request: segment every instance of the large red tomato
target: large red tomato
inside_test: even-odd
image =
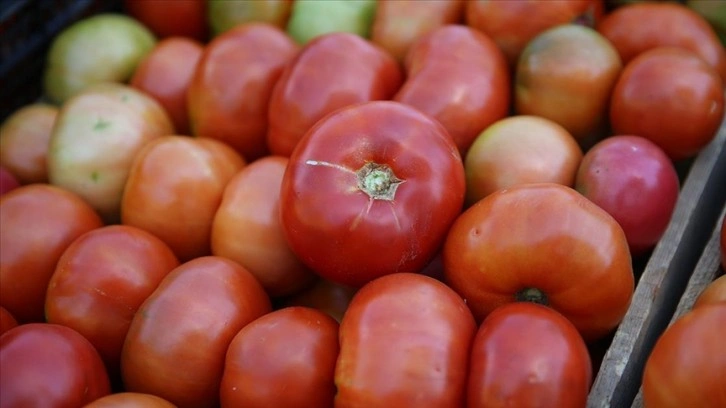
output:
[[[479,201],[459,216],[451,228],[445,242],[443,255],[446,281],[465,298],[477,319],[481,320],[499,306],[519,300],[527,300],[548,305],[568,317],[588,341],[603,337],[618,325],[628,308],[634,289],[634,275],[628,244],[623,230],[612,216],[570,187],[549,183],[523,184],[495,192]]]
[[[56,264],[64,251],[76,238],[93,229],[100,228],[103,224],[99,216],[90,205],[78,196],[66,190],[46,184],[33,184],[18,188],[0,197],[0,299],[0,304],[8,310],[20,323],[45,321],[44,307],[48,283],[56,268]]]
[[[281,214],[284,231],[293,251],[316,272],[327,279],[352,286],[359,286],[377,277],[395,272],[420,271],[436,254],[449,227],[462,208],[465,187],[463,163],[454,143],[444,128],[432,118],[407,105],[390,101],[374,101],[343,108],[321,120],[307,133],[291,156],[281,189]]]
[[[517,302],[504,305],[494,310],[482,323],[473,341],[467,392],[467,407],[541,407],[578,408],[586,405],[593,372],[588,348],[577,330],[567,318],[550,308],[530,302]]]
[[[157,395],[181,407],[213,407],[218,404],[220,383],[223,373],[226,352],[234,336],[247,324],[271,310],[270,300],[262,287],[248,271],[238,264],[225,258],[210,256],[195,259],[181,265],[168,274],[153,293],[143,303],[131,322],[121,355],[121,369],[125,390]]]
[[[172,1],[158,0],[124,0],[124,9],[132,16],[137,19],[154,32],[158,37],[183,36],[189,37],[201,41],[206,40],[208,35],[208,25],[205,0],[176,0]]]
[[[0,408],[35,407],[80,407],[110,393],[110,382],[103,362],[91,343],[80,334],[72,329],[64,326],[47,323],[30,323],[13,328],[0,337],[0,366],[2,370],[0,377],[0,389],[2,393],[0,400]]]
[[[339,349],[338,342],[338,322],[323,312],[315,309],[303,307],[287,307],[267,314],[253,321],[239,331],[230,343],[226,356],[224,371],[220,388],[221,407],[265,408],[269,407],[332,408],[335,394],[334,372]]]
[[[476,331],[476,324],[471,312],[460,296],[440,281],[423,275],[410,273],[396,273],[379,278],[363,286],[354,297],[340,325],[340,354],[336,365],[335,378],[337,389],[335,404],[336,408],[381,406],[392,407],[462,407],[465,400],[470,347]]]

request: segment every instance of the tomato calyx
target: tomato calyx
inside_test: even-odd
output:
[[[388,165],[368,162],[356,171],[359,189],[367,194],[370,198],[391,201],[394,199],[397,188],[404,180],[399,179]]]
[[[537,288],[528,287],[521,290],[515,294],[515,300],[522,302],[530,302],[547,306],[548,304],[548,300],[547,296],[544,292]]]

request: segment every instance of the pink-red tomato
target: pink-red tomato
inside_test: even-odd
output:
[[[21,323],[45,321],[44,307],[48,283],[63,252],[76,238],[87,232],[103,226],[101,219],[91,206],[78,196],[66,190],[46,184],[33,184],[18,188],[0,197],[0,283],[0,303]]]
[[[726,321],[726,303],[720,303],[702,306],[689,312],[678,319],[663,332],[656,342],[646,361],[642,380],[643,404],[645,408],[678,408],[687,406],[709,408],[716,408],[726,406],[726,394],[724,390],[724,378],[726,374],[726,354],[723,350]]]
[[[0,336],[0,366],[2,370],[0,377],[0,389],[2,393],[0,400],[0,408],[33,407],[54,407],[65,408],[80,407],[110,393],[110,382],[104,365],[96,350],[87,339],[73,329],[60,325],[45,323],[28,323],[14,328]]]
[[[13,328],[18,326],[18,322],[6,308],[0,306],[0,335]]]
[[[214,39],[207,45],[194,73],[188,93],[188,110],[193,135],[224,141],[237,151],[249,162],[267,154],[268,110],[273,90],[285,67],[298,52],[298,46],[282,29],[267,23],[247,23],[227,31]]]
[[[49,282],[46,296],[45,311],[47,321],[73,328],[89,340],[99,352],[112,376],[118,376],[120,353],[131,321],[142,302],[154,291],[159,283],[179,262],[169,247],[154,235],[135,227],[120,225],[111,225],[87,232],[72,242],[63,253]]]
[[[57,106],[44,103],[35,103],[21,108],[11,114],[2,124],[0,128],[0,164],[12,172],[21,184],[44,183],[48,181],[46,160],[50,136],[59,110]]]
[[[322,311],[333,317],[336,321],[340,322],[349,304],[357,289],[349,286],[339,284],[326,279],[320,278],[311,286],[284,299],[282,306],[301,306],[314,308]]]
[[[505,117],[510,109],[511,92],[510,75],[506,61],[501,51],[493,41],[481,32],[462,25],[446,25],[432,31],[418,40],[408,52],[405,63],[407,74],[406,80],[393,99],[414,107],[438,120],[447,130],[453,139],[463,156],[478,134],[494,122]]]
[[[176,406],[170,402],[160,397],[150,394],[130,392],[117,392],[98,399],[84,406],[83,408],[176,408]]]
[[[121,223],[144,229],[162,239],[182,262],[211,253],[210,240],[213,218],[220,204],[223,192],[228,182],[245,164],[244,159],[228,145],[214,139],[179,136],[165,136],[148,144],[138,154],[131,168],[121,203]]]
[[[496,309],[482,322],[473,341],[467,391],[467,407],[544,407],[577,408],[586,406],[592,375],[592,365],[588,348],[577,330],[569,320],[551,308],[530,302],[517,302],[504,305]]]
[[[704,289],[696,299],[692,307],[694,309],[706,305],[722,302],[726,302],[726,275],[722,275],[716,279],[705,287]]]
[[[208,25],[205,0],[176,0],[172,1],[154,0],[124,0],[124,10],[145,25],[161,38],[173,36],[186,36],[201,41],[206,40],[208,35]]]
[[[336,364],[335,381],[337,388],[335,403],[336,408],[381,406],[392,407],[460,407],[464,405],[470,347],[476,331],[476,323],[465,302],[449,287],[437,280],[423,275],[410,273],[395,273],[374,280],[363,286],[353,298],[339,328],[340,353]]]
[[[121,354],[121,370],[124,386],[127,391],[148,393],[162,397],[180,407],[215,407],[219,401],[219,389],[223,371],[226,352],[233,337],[248,323],[271,311],[270,299],[251,273],[239,264],[225,258],[209,256],[194,259],[175,268],[164,278],[156,289],[142,304],[132,320]]]
[[[659,47],[641,53],[626,65],[612,92],[610,106],[610,119],[613,130],[616,134],[629,134],[645,137],[661,147],[672,160],[680,160],[695,155],[713,139],[724,118],[724,84],[717,72],[702,59],[692,52],[681,48]]]
[[[377,277],[396,272],[419,271],[433,258],[443,241],[447,230],[462,208],[465,186],[463,165],[455,145],[445,129],[434,119],[407,105],[391,101],[372,101],[340,109],[319,122],[307,133],[291,156],[281,187],[280,206],[283,228],[291,249],[318,274],[335,282],[358,287]]]
[[[634,288],[633,266],[625,234],[616,220],[605,211],[570,187],[552,183],[520,184],[494,193],[474,204],[458,217],[449,231],[443,251],[446,282],[464,298],[479,321],[501,305],[520,300],[532,301],[550,306],[572,321],[586,340],[596,340],[611,332],[620,322],[628,309]]]
[[[269,127],[267,138],[268,147],[273,154],[289,157],[302,136],[321,118],[339,108],[366,101],[390,99],[400,86],[403,79],[403,74],[397,61],[384,50],[357,35],[343,32],[324,34],[307,43],[283,72],[273,89],[268,111]]]
[[[0,165],[0,195],[2,195],[17,188],[21,185],[19,181],[15,175],[9,171],[5,166]]]
[[[339,349],[338,342],[338,322],[323,312],[315,309],[303,307],[287,307],[267,314],[253,321],[240,330],[232,340],[227,351],[220,389],[221,408],[231,407],[262,408],[272,407],[332,408],[335,394],[334,372]]]

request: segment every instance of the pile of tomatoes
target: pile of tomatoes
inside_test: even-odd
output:
[[[726,51],[708,20],[685,5],[671,2],[608,3],[603,0],[523,1],[360,1],[258,0],[251,2],[126,0],[126,14],[103,14],[87,18],[59,33],[47,56],[44,101],[20,108],[3,122],[0,140],[0,327],[0,407],[40,406],[259,407],[376,407],[585,406],[597,363],[590,347],[613,333],[629,308],[635,285],[634,261],[647,256],[669,224],[680,189],[676,165],[693,157],[712,141],[723,120]],[[685,406],[700,400],[723,407],[723,358],[693,359],[689,349],[720,350],[720,337],[709,327],[726,327],[723,277],[703,294],[703,305],[666,332],[651,356],[643,378],[647,406]]]

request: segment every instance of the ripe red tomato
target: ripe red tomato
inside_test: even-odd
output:
[[[343,32],[336,32],[319,36],[306,45],[287,67],[274,87],[268,110],[269,126],[267,141],[270,151],[275,155],[290,156],[297,143],[310,128],[325,115],[339,108],[366,101],[390,99],[400,86],[403,79],[403,74],[397,61],[389,54],[382,49],[357,35]]]
[[[249,162],[267,154],[268,107],[274,86],[282,74],[284,68],[298,52],[298,46],[283,30],[270,24],[260,23],[248,23],[221,34],[208,44],[196,68],[188,93],[188,107],[193,135],[224,141],[236,150]]]
[[[30,323],[13,328],[0,337],[0,366],[2,370],[0,377],[0,387],[2,394],[0,401],[0,408],[31,407],[80,407],[110,393],[110,382],[103,363],[95,348],[80,334],[68,327],[47,323]]]
[[[180,36],[186,36],[201,41],[207,40],[208,32],[208,26],[205,0],[176,0],[172,1],[158,0],[124,0],[124,8],[130,15],[140,21],[157,35],[161,37]]]
[[[18,322],[12,315],[5,307],[0,306],[0,335],[13,328],[18,326]]]
[[[549,183],[520,184],[494,193],[474,204],[458,217],[449,231],[443,251],[446,282],[465,298],[477,319],[481,320],[499,306],[519,300],[526,300],[548,305],[570,319],[587,341],[602,338],[618,325],[628,308],[634,289],[633,268],[626,238],[622,229],[612,216],[570,187]]]
[[[470,347],[476,331],[476,323],[466,304],[452,289],[436,279],[414,273],[395,273],[374,280],[363,286],[353,298],[339,328],[340,350],[335,372],[337,391],[335,406],[339,408],[379,406],[396,407],[455,407],[464,405]]]
[[[726,407],[726,393],[724,393],[724,378],[726,374],[726,353],[722,352],[726,325],[726,303],[722,302],[699,307],[682,316],[662,333],[652,350],[646,362],[643,374],[642,385],[644,407],[672,408],[690,406],[708,408]]]
[[[701,293],[692,306],[693,309],[706,305],[722,302],[726,302],[726,275],[721,275],[707,286]]]
[[[98,399],[84,406],[83,408],[163,408],[176,408],[176,406],[160,397],[151,394],[128,392],[117,392]]]
[[[517,302],[504,305],[496,309],[482,322],[473,341],[467,392],[467,407],[545,407],[576,408],[586,406],[592,375],[592,365],[588,348],[577,330],[567,318],[550,308],[530,302]]]
[[[291,156],[281,187],[281,214],[284,231],[292,250],[318,274],[335,282],[357,287],[377,277],[395,272],[420,271],[436,254],[449,227],[462,208],[465,186],[463,165],[455,145],[445,129],[434,119],[407,105],[390,101],[374,101],[343,108],[321,120],[307,133]]]
[[[46,160],[50,136],[59,110],[58,106],[42,103],[37,103],[25,106],[12,113],[2,124],[0,128],[0,165],[8,169],[15,176],[21,184],[42,183],[48,183]]]
[[[249,270],[262,285],[270,296],[276,297],[288,295],[299,291],[312,283],[316,275],[292,252],[285,238],[280,218],[280,188],[288,159],[280,156],[267,156],[254,161],[242,169],[228,182],[213,221],[211,235],[211,249],[213,255],[222,256],[237,262]]]
[[[68,246],[59,260],[48,285],[45,307],[46,321],[73,328],[89,340],[100,353],[111,376],[118,376],[120,353],[131,321],[142,302],[152,293],[162,279],[179,264],[171,249],[156,236],[135,227],[120,225],[112,225],[93,230],[80,236]]]
[[[181,265],[168,274],[153,293],[142,304],[131,322],[121,355],[121,369],[124,386],[127,391],[148,393],[162,397],[180,407],[215,407],[219,400],[219,387],[223,372],[226,351],[232,339],[246,324],[271,311],[270,301],[262,287],[248,271],[238,264],[225,258],[211,256],[197,258]]]
[[[493,41],[477,30],[461,25],[447,25],[434,30],[421,38],[412,46],[406,57],[407,79],[393,99],[412,106],[437,119],[447,130],[454,140],[461,154],[464,155],[475,138],[488,126],[507,115],[510,107],[510,76],[506,61],[501,51]]]
[[[47,287],[59,259],[67,247],[79,236],[103,225],[99,216],[90,205],[78,196],[66,190],[46,184],[33,184],[18,188],[0,197],[0,265],[0,303],[21,323],[45,321],[44,307]]]
[[[221,407],[265,408],[269,407],[332,408],[335,394],[334,372],[339,350],[338,341],[338,322],[323,312],[315,309],[303,307],[287,307],[264,315],[248,324],[235,335],[228,348],[220,390]]]
[[[170,247],[182,262],[196,257],[210,254],[210,239],[213,219],[221,200],[224,189],[229,181],[246,163],[241,156],[227,145],[214,139],[179,136],[164,136],[150,143],[139,152],[130,171],[121,204],[121,219],[123,224],[137,227],[148,231],[160,238]]]
[[[616,134],[628,134],[642,136],[654,142],[666,152],[671,159],[679,160],[695,155],[713,139],[724,117],[724,84],[714,69],[692,52],[678,48],[659,47],[642,53],[627,64],[612,92],[610,106],[610,119],[613,130]]]

